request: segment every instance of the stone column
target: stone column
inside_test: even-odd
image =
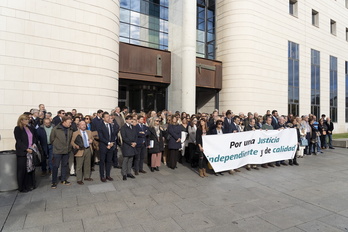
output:
[[[176,111],[176,110],[183,111],[191,114],[195,113],[196,97],[196,1],[179,0],[177,1],[170,1],[169,10],[169,49],[172,53],[171,61],[172,69],[172,75],[171,84],[169,87],[168,102],[169,110]]]

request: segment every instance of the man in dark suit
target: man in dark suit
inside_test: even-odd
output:
[[[131,173],[132,162],[134,157],[136,153],[136,147],[137,135],[135,127],[131,125],[133,120],[132,116],[128,115],[125,119],[126,123],[125,124],[121,129],[121,134],[123,141],[122,148],[121,146],[123,157],[122,169],[121,173],[123,177],[123,180],[127,180],[127,177],[134,178],[135,178]]]
[[[102,117],[103,113],[103,110],[99,109],[97,112],[97,115],[92,121],[91,131],[98,131],[99,127],[100,123],[101,125],[103,121]]]
[[[118,123],[117,122],[115,118],[115,114],[114,112],[111,116],[110,114],[110,123],[113,128],[113,132],[115,135],[115,148],[113,154],[112,163],[113,161],[113,167],[116,168],[120,168],[119,165],[118,161],[118,157],[117,152],[118,154],[117,143],[117,137],[119,132],[119,128],[120,128]]]
[[[228,133],[232,133],[232,126],[233,122],[231,109],[230,111],[229,109],[226,113],[226,118],[225,116],[223,127],[223,131],[225,134]]]
[[[273,110],[272,113],[272,122],[271,126],[272,125],[274,130],[278,129],[279,127],[278,117],[278,113],[277,110]]]
[[[49,140],[51,132],[53,128],[53,127],[50,120],[46,118],[43,121],[43,125],[38,128],[37,131],[38,136],[38,140],[43,151],[41,155],[41,163],[42,175],[40,176],[45,176],[47,172],[47,159],[48,161],[48,166],[51,173],[52,169],[52,165],[53,151],[53,147]]]
[[[231,132],[233,133],[240,132],[240,128],[239,125],[240,121],[240,117],[239,116],[235,116],[233,119],[233,123],[231,125]]]
[[[65,116],[65,112],[64,110],[60,110],[56,113],[58,114],[52,119],[52,124],[53,122],[54,126],[56,126],[60,123],[61,123],[63,115],[64,116]]]
[[[94,169],[95,164],[99,164],[100,155],[99,142],[99,138],[95,137],[94,144],[94,151],[92,155],[92,163],[91,165],[93,171]],[[98,131],[100,125],[102,125],[103,121],[102,117],[103,111],[104,110],[99,109],[97,112],[97,116],[94,118],[93,119],[91,123],[91,131],[95,133],[94,131]]]
[[[147,154],[147,146],[146,148],[147,141],[146,141],[149,134],[149,132],[148,128],[144,123],[144,117],[142,116],[138,116],[138,124],[135,126],[137,134],[137,139],[136,143],[137,143],[136,147],[137,153],[134,158],[134,169],[135,175],[139,175],[139,172],[144,173],[146,173],[143,168],[144,159],[146,154]]]
[[[111,170],[113,153],[115,148],[115,142],[116,138],[115,136],[114,129],[109,122],[110,122],[110,116],[108,112],[103,112],[102,117],[103,120],[99,125],[98,131],[99,141],[100,163],[99,164],[100,177],[102,182],[106,182],[106,180],[113,181],[113,177],[112,179],[110,175]]]

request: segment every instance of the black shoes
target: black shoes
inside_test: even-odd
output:
[[[159,171],[159,167],[158,166],[154,169],[157,171]]]
[[[136,177],[131,174],[127,174],[127,177],[134,179],[136,179],[134,178]]]
[[[154,168],[152,167],[150,168],[151,172],[154,172]]]
[[[127,180],[127,176],[125,174],[123,177],[124,182],[125,181]]]

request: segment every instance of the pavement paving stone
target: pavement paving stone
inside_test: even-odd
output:
[[[272,232],[279,231],[279,227],[277,227],[269,222],[262,219],[257,216],[253,216],[253,217],[246,218],[238,220],[235,222],[234,223],[240,228],[246,230],[244,231],[263,232]]]
[[[77,196],[69,196],[71,197],[67,197],[61,198],[63,197],[57,198],[47,199],[46,204],[46,211],[54,210],[58,209],[74,207],[78,206],[77,201]]]
[[[83,218],[83,222],[84,230],[86,232],[101,232],[108,231],[113,229],[122,228],[121,224],[116,215],[117,214],[110,213],[112,214],[108,214],[100,216],[88,218]]]
[[[101,192],[103,193],[88,194],[80,195],[77,196],[77,201],[79,206],[89,204],[92,204],[102,202],[106,202],[108,201],[106,196],[105,193]]]
[[[317,220],[322,222],[326,224],[337,228],[344,231],[348,231],[348,217],[343,216],[338,214],[333,214],[331,215],[322,217],[322,218],[317,219]]]
[[[83,228],[82,220],[74,220],[76,221],[72,221],[55,224],[44,226],[44,232],[77,232],[84,231],[84,226]]]
[[[202,211],[208,208],[209,207],[205,204],[198,198],[194,199],[195,198],[191,199],[185,199],[180,201],[174,202],[175,205],[185,213],[192,213],[200,211]]]
[[[181,199],[178,195],[173,192],[169,191],[170,192],[162,192],[155,194],[150,195],[151,198],[155,200],[158,204],[162,204],[176,202],[181,200]]]
[[[63,221],[65,222],[72,221],[85,218],[93,217],[98,215],[97,211],[94,206],[95,205],[82,205],[84,206],[80,206],[69,208],[64,208],[63,211]]]
[[[146,209],[142,208],[140,209],[133,209],[127,210],[120,212],[116,212],[117,216],[123,227],[145,223],[149,221],[152,223],[155,223],[156,221],[152,215]]]
[[[25,221],[24,228],[36,227],[41,226],[52,224],[56,224],[62,222],[63,222],[62,211],[62,209],[57,209],[59,210],[49,211],[30,213],[32,212],[28,213]]]
[[[180,225],[175,222],[172,218],[166,218],[159,220],[154,223],[150,222],[146,222],[142,223],[141,224],[143,228],[146,232],[163,232],[167,231],[174,232],[184,232],[184,231],[180,226]]]
[[[189,213],[176,216],[173,217],[174,221],[178,224],[186,231],[200,231],[205,229],[208,228],[216,226],[213,221],[202,215],[202,213],[198,212],[194,212],[196,213]]]
[[[84,186],[77,185],[75,176],[70,178],[71,186],[58,185],[57,189],[50,189],[50,177],[41,178],[37,172],[38,187],[29,193],[20,193],[16,191],[0,192],[0,232],[27,231],[72,231],[76,232],[93,231],[140,232],[158,231],[197,232],[211,231],[222,232],[227,231],[240,232],[277,231],[288,232],[321,231],[325,232],[348,231],[348,181],[348,157],[347,149],[339,149],[326,150],[324,155],[306,157],[299,160],[300,166],[272,168],[248,171],[242,167],[240,173],[221,176],[210,175],[206,178],[199,178],[197,171],[186,165],[178,164],[178,169],[172,170],[164,166],[160,167],[160,172],[141,174],[134,179],[123,180],[118,170],[111,170],[114,181],[105,183],[99,181],[98,165],[92,174],[93,182],[86,181]]]
[[[340,232],[345,231],[331,226],[322,222],[315,220],[296,226],[299,228],[307,232],[315,232],[319,231],[328,232]]]
[[[165,204],[157,205],[148,209],[148,210],[152,215],[155,219],[159,220],[183,214],[183,211],[181,210],[176,206],[172,203],[167,203]]]
[[[128,197],[124,199],[125,202],[130,209],[144,209],[152,207],[157,205],[157,203],[154,199],[149,196],[141,196],[139,197]]]
[[[126,203],[122,200],[114,200],[116,201],[111,201],[101,202],[94,204],[96,208],[98,215],[104,215],[111,214],[129,209],[129,208]]]
[[[88,188],[90,192],[91,193],[93,194],[102,193],[116,191],[116,189],[112,183],[100,183],[102,184],[97,184],[89,185]]]

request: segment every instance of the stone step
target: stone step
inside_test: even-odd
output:
[[[333,139],[332,143],[334,147],[337,147],[348,148],[348,138],[344,138],[346,139]]]

